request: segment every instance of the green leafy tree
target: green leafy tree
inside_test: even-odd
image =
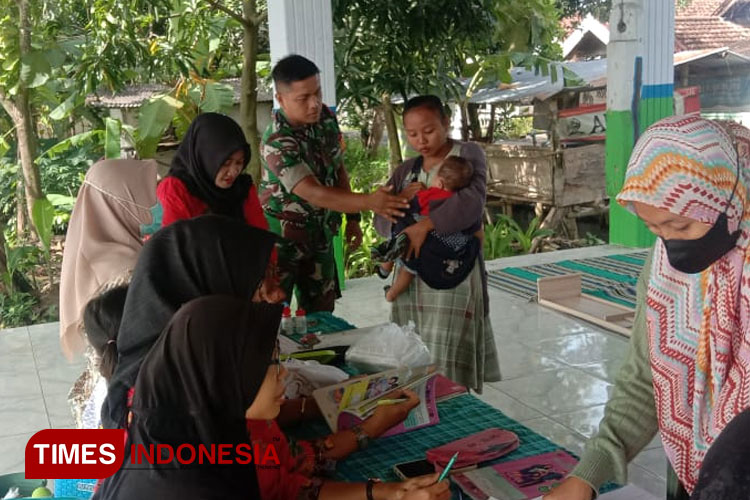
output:
[[[48,78],[44,71],[50,66],[49,59],[55,55],[32,45],[32,21],[36,14],[34,7],[28,0],[17,0],[13,2],[3,2],[0,6],[0,59],[3,63],[0,67],[0,104],[12,121],[18,146],[18,155],[20,159],[25,198],[26,216],[31,220],[31,212],[36,201],[43,198],[39,170],[34,163],[37,145],[37,139],[32,115],[31,100],[32,89],[44,85]]]
[[[414,93],[433,92],[445,98],[462,98],[466,92],[458,80],[462,77],[470,77],[484,65],[484,73],[490,66],[495,74],[507,74],[514,63],[512,52],[524,53],[523,60],[530,56],[553,58],[560,52],[554,48],[559,13],[553,0],[532,0],[528,2],[517,2],[513,0],[436,0],[428,2],[401,0],[386,2],[375,0],[333,0],[335,53],[337,69],[337,93],[342,108],[372,109],[379,106],[384,111],[391,149],[391,165],[401,161],[396,124],[391,107],[392,96],[405,98]]]
[[[251,147],[250,173],[257,179],[260,175],[260,135],[257,122],[257,88],[258,84],[257,71],[261,28],[267,21],[267,5],[265,0],[242,0],[236,8],[226,5],[220,0],[204,0],[211,6],[226,14],[242,27],[242,66],[240,106],[241,125]]]
[[[591,14],[600,21],[604,21],[608,20],[611,7],[611,0],[558,0],[558,6],[565,16],[584,15]]]
[[[468,0],[457,2],[450,0],[437,0],[429,2],[405,1],[382,2],[377,0],[333,0],[333,6],[335,52],[337,71],[337,92],[342,107],[353,106],[366,109],[382,106],[391,147],[391,166],[402,161],[396,125],[391,105],[392,95],[406,99],[410,94],[428,89],[439,89],[442,96],[455,95],[458,88],[456,77],[460,72],[466,41],[491,37],[491,14],[485,9],[484,0]]]

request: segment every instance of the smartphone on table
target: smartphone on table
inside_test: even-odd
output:
[[[394,471],[402,480],[406,480],[415,477],[431,474],[435,473],[435,468],[433,464],[425,459],[402,463],[394,465]]]

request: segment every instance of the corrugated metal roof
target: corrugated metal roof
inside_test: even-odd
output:
[[[558,67],[558,78],[556,83],[552,83],[551,78],[522,68],[514,68],[511,72],[514,81],[510,84],[501,84],[489,85],[477,91],[469,101],[478,104],[490,104],[504,102],[530,103],[535,99],[544,100],[560,92],[566,88],[575,88],[580,87],[569,80],[564,88],[563,79],[559,76],[562,68],[569,70],[584,83],[584,87],[596,88],[607,86],[607,59],[601,59],[590,61],[568,62],[554,65]],[[728,65],[750,65],[750,58],[724,47],[710,49],[685,51],[674,54],[674,66],[678,67],[685,64],[690,64],[697,68],[709,71]]]
[[[728,47],[721,47],[710,49],[682,51],[674,54],[674,63],[675,67],[690,63],[695,63],[706,59],[707,65],[711,65],[711,61],[719,61],[726,65],[737,64],[745,64],[750,63],[750,58],[733,50]]]
[[[130,85],[125,87],[116,93],[107,92],[103,92],[97,95],[93,94],[87,96],[86,101],[87,105],[97,108],[114,108],[121,109],[138,108],[146,101],[155,96],[169,91],[170,87],[160,84],[141,84],[137,85]],[[241,89],[241,78],[221,79],[221,83],[229,85],[234,89],[234,104],[240,103]],[[265,86],[259,80],[258,98],[258,102],[268,102],[272,101],[271,89]]]
[[[488,85],[476,91],[469,102],[480,104],[490,104],[504,102],[530,103],[534,100],[544,100],[564,90],[565,86],[564,69],[572,71],[586,86],[595,87],[606,85],[607,62],[605,58],[600,60],[559,63],[555,63],[550,66],[550,72],[555,71],[557,75],[556,81],[553,83],[550,75],[545,76],[538,72],[519,67],[511,70],[512,84],[496,84]],[[577,82],[571,87],[580,87]]]

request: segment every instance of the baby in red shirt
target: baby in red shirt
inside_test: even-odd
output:
[[[401,234],[404,229],[418,220],[429,215],[431,202],[449,198],[457,191],[469,185],[473,174],[473,167],[469,161],[459,156],[448,156],[443,162],[434,176],[430,186],[418,191],[410,201],[410,210],[393,228],[391,239],[373,251],[373,258],[384,260],[377,273],[383,277],[387,277],[395,263],[390,257],[402,264],[392,285],[386,290],[386,300],[392,302],[409,287],[415,275],[419,274],[432,288],[453,288],[463,281],[463,269],[471,270],[474,266],[461,264],[464,260],[469,265],[476,259],[480,247],[477,235],[470,235],[459,232],[447,235],[439,235],[433,231],[425,242],[421,253],[433,257],[426,263],[422,256],[405,262],[400,257],[406,247],[406,236]]]

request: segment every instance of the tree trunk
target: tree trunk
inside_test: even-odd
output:
[[[385,115],[382,105],[375,110],[374,117],[370,128],[366,146],[368,158],[373,158],[376,156],[385,131]]]
[[[479,141],[482,137],[480,120],[479,119],[479,110],[477,104],[468,104],[468,114],[470,130],[470,140]]]
[[[16,128],[16,134],[20,161],[23,174],[26,206],[26,214],[29,220],[33,220],[31,215],[35,200],[42,198],[42,193],[40,177],[38,166],[34,162],[36,155],[37,142],[35,136],[30,103],[29,89],[21,82],[18,86],[18,92],[15,99],[0,93],[0,103],[11,118]],[[20,41],[20,54],[21,58],[31,52],[31,30],[28,0],[17,0],[19,11]]]
[[[29,93],[27,89],[19,91],[19,105],[22,115],[16,124],[17,130],[18,148],[24,180],[24,187],[27,213],[33,225],[32,211],[35,201],[43,197],[39,170],[34,161],[36,154],[36,140],[31,119],[29,100]]]
[[[25,197],[23,176],[21,172],[19,172],[17,181],[16,192],[16,233],[19,238],[25,238],[29,231],[28,219],[27,214]]]
[[[385,117],[385,122],[388,134],[390,154],[390,171],[391,173],[402,163],[403,159],[401,154],[401,150],[397,124],[391,102],[391,97],[389,94],[385,94],[382,99],[382,104]]]
[[[0,275],[4,275],[8,271],[7,266],[7,259],[5,251],[5,240],[4,236],[5,222],[0,221]],[[0,293],[8,294],[12,291],[6,288],[4,279],[0,279]]]
[[[257,120],[257,75],[256,70],[258,43],[259,19],[257,9],[257,0],[244,0],[243,5],[243,17],[247,21],[243,26],[243,67],[241,81],[241,92],[240,109],[241,125],[251,149],[251,157],[249,165],[250,173],[257,184],[261,179],[261,166],[260,137]]]

